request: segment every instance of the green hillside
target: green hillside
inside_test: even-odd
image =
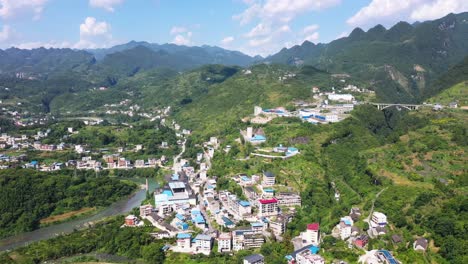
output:
[[[441,103],[439,104],[447,105],[453,102],[457,102],[459,108],[460,107],[464,107],[468,106],[468,85],[467,81],[463,81],[443,91],[439,94],[429,99],[428,102],[433,103]]]
[[[233,129],[230,125],[253,113],[253,107],[257,105],[267,108],[271,108],[281,106],[286,107],[290,107],[293,100],[310,100],[311,96],[311,88],[314,86],[329,88],[332,86],[332,79],[329,74],[311,67],[298,68],[276,65],[258,65],[251,68],[251,74],[246,74],[242,71],[237,72],[236,74],[222,82],[211,84],[203,94],[194,98],[191,102],[178,110],[175,115],[176,119],[187,127],[192,128],[196,130],[200,129],[214,133],[219,133],[221,129],[228,128]],[[295,74],[295,77],[282,81],[277,79],[287,74]],[[218,124],[228,124],[225,128]]]
[[[370,87],[374,87],[380,100],[390,102],[416,102],[431,95],[431,82],[451,67],[459,62],[460,58],[468,55],[468,26],[467,21],[468,13],[450,14],[443,18],[414,25],[405,22],[401,22],[387,30],[379,24],[366,32],[359,28],[353,30],[349,36],[324,44],[315,45],[309,42],[305,42],[300,46],[295,46],[289,49],[285,49],[265,60],[272,62],[294,64],[300,63],[312,65],[318,68],[326,70],[332,73],[347,73],[359,79],[367,80]]]

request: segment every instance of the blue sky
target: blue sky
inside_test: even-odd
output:
[[[356,27],[367,29],[379,23],[389,27],[401,20],[412,22],[439,18],[451,12],[457,13],[468,11],[468,0],[407,0],[403,1],[387,0],[195,0],[0,0],[0,49],[15,46],[20,48],[53,47],[92,48],[108,47],[133,40],[139,40],[157,43],[174,43],[182,45],[214,45],[241,51],[251,55],[259,54],[263,56],[277,52],[282,48],[300,44],[306,40],[325,43],[348,34]]]

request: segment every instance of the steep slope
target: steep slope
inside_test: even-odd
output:
[[[347,37],[336,40],[326,44],[315,45],[309,42],[305,42],[300,46],[285,49],[265,60],[272,62],[292,64],[299,62],[311,65],[335,73],[348,73],[357,78],[368,80],[370,86],[374,86],[377,93],[381,100],[402,102],[419,101],[428,93],[427,89],[430,83],[449,68],[459,62],[460,58],[468,55],[468,13],[450,14],[443,18],[413,25],[403,22],[397,24],[388,30],[379,25],[365,32],[358,27]]]
[[[430,88],[427,90],[426,97],[436,94],[436,93],[453,86],[457,84],[464,83],[468,81],[468,56],[463,59],[463,61],[450,68],[449,70],[432,83]]]

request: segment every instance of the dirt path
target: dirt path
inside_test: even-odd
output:
[[[62,221],[72,217],[75,216],[90,212],[96,210],[96,208],[94,207],[90,208],[86,207],[88,208],[83,208],[79,210],[73,211],[58,215],[51,216],[40,220],[40,223],[43,224],[47,224],[59,221]]]

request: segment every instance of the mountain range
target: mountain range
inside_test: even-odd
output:
[[[314,66],[332,73],[345,73],[369,82],[369,86],[374,87],[380,98],[387,101],[397,101],[416,102],[422,98],[430,96],[434,91],[431,87],[431,82],[468,55],[468,12],[459,14],[450,14],[440,19],[413,24],[400,22],[387,30],[381,25],[377,25],[366,32],[359,28],[354,29],[348,37],[341,38],[326,44],[314,44],[307,41],[302,44],[281,51],[265,59],[267,62],[294,65],[306,64]]]
[[[84,100],[95,100],[89,97],[88,91],[97,87],[108,87],[114,90],[115,99],[125,97],[124,93],[152,95],[151,102],[170,103],[156,97],[160,94],[167,94],[167,86],[180,91],[169,98],[208,91],[208,86],[215,84],[219,87],[229,84],[233,87],[239,86],[229,79],[242,73],[238,67],[250,68],[255,65],[266,64],[272,65],[255,78],[265,80],[264,85],[275,86],[276,80],[263,75],[278,78],[278,72],[294,72],[298,70],[303,73],[311,66],[323,76],[339,76],[361,86],[375,91],[379,102],[420,102],[446,88],[447,72],[458,64],[464,65],[463,59],[468,55],[468,13],[448,15],[436,20],[412,24],[400,22],[388,29],[378,24],[366,32],[359,28],[354,29],[348,37],[338,39],[326,44],[315,44],[308,41],[264,58],[257,56],[253,57],[239,52],[211,46],[191,47],[172,44],[157,44],[133,41],[106,49],[82,50],[41,48],[30,50],[12,48],[0,51],[0,97],[4,99],[16,99],[36,105],[42,104],[45,111],[51,111],[50,105],[72,106],[77,101],[75,96],[80,96]],[[464,71],[453,71],[449,76],[459,81],[468,79]],[[198,81],[197,78],[212,78],[211,75],[225,77]],[[255,86],[249,86],[250,94],[256,94]],[[246,91],[244,101],[251,101],[251,96]],[[312,83],[303,83],[304,87],[318,84]],[[213,64],[220,64],[224,66],[207,67]],[[61,103],[53,103],[58,97]],[[330,81],[322,85],[333,85]],[[171,85],[162,86],[163,82]],[[214,74],[210,69],[216,69]]]

